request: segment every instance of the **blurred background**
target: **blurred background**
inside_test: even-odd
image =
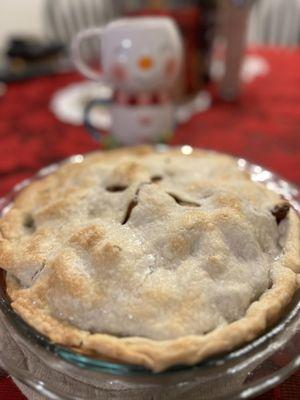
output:
[[[184,94],[195,94],[207,79],[220,80],[224,79],[221,90],[225,98],[236,98],[238,91],[238,74],[245,45],[264,45],[296,47],[300,41],[300,0],[190,0],[186,1],[174,0],[150,0],[146,1],[130,0],[124,1],[108,0],[2,0],[0,18],[0,81],[10,81],[71,68],[68,50],[72,39],[76,33],[85,28],[95,26],[102,26],[121,15],[168,15],[175,19],[180,28],[185,43],[186,61],[185,81],[183,87]],[[84,47],[86,58],[96,58],[100,43],[91,41]],[[249,67],[253,69],[260,67],[254,64]]]
[[[53,31],[46,21],[50,16],[52,7],[63,7],[56,13],[66,12],[73,7],[80,7],[80,3],[86,3],[87,7],[99,7],[99,16],[93,15],[91,19],[91,25],[95,22],[102,23],[107,19],[113,18],[114,14],[120,11],[120,5],[123,1],[91,0],[1,0],[0,31],[0,46],[2,51],[5,46],[7,41],[11,36],[16,34],[33,35],[37,37],[44,38],[53,36]],[[297,46],[300,40],[300,23],[299,0],[254,0],[252,9],[250,13],[250,21],[248,29],[248,40],[250,43],[292,45]],[[212,6],[217,2],[214,0],[202,0],[187,2],[178,1],[165,2],[172,5],[189,3],[194,4],[207,5],[211,4]],[[144,1],[129,0],[124,2],[130,9],[148,3]],[[60,38],[64,40],[69,40],[68,35],[63,35],[59,30],[57,33]],[[84,22],[84,15],[83,20],[78,24],[89,25],[88,21]],[[165,3],[163,2],[150,2],[150,4]],[[244,2],[236,0],[236,4]],[[105,11],[101,16],[101,10]],[[50,6],[52,2],[54,5]]]
[[[170,142],[174,144],[185,143],[202,147],[207,147],[244,156],[272,167],[278,158],[282,172],[295,181],[300,179],[295,172],[298,154],[300,117],[299,118],[300,68],[299,44],[300,40],[300,0],[109,0],[0,0],[0,145],[5,160],[11,153],[10,163],[20,162],[19,169],[23,173],[26,169],[30,171],[48,162],[62,158],[74,152],[87,151],[98,147],[86,133],[83,124],[83,110],[91,100],[100,98],[108,101],[113,98],[113,88],[100,83],[86,80],[75,70],[70,53],[70,45],[75,35],[84,28],[104,26],[110,21],[123,16],[166,15],[174,19],[180,30],[184,45],[184,68],[173,94],[176,104],[176,131]],[[83,48],[84,58],[93,65],[99,65],[99,39],[89,39]],[[95,124],[109,132],[111,122],[108,107],[100,107],[94,113]],[[11,149],[21,150],[23,161],[14,157]],[[5,164],[3,175],[8,168]]]
[[[271,43],[292,44],[296,45],[299,41],[299,12],[295,12],[299,6],[299,0],[288,0],[288,2],[283,0],[256,0],[251,14],[250,33],[250,40],[262,43]],[[1,0],[1,20],[0,35],[1,43],[11,35],[17,33],[33,34],[39,36],[47,36],[47,29],[44,18],[47,5],[52,2],[58,4],[86,3],[95,4],[100,3],[119,8],[122,1],[114,0],[113,1],[83,0],[25,0]],[[124,2],[130,7],[136,7],[148,3],[145,1],[128,0]],[[284,16],[290,20],[286,25],[290,30],[290,37],[287,28],[285,33],[281,21]],[[192,4],[204,4],[215,3],[215,1],[205,0],[198,0],[190,2]],[[173,5],[184,3],[177,0],[168,2]],[[276,21],[279,25],[276,33],[275,25],[271,28],[271,24],[276,24]],[[154,4],[160,3],[158,2],[151,2]],[[242,3],[242,1],[237,1],[237,3]],[[279,37],[282,32],[282,38]],[[284,15],[281,13],[285,11]]]
[[[240,155],[277,169],[293,181],[300,181],[298,174],[300,117],[299,113],[300,93],[300,0],[92,0],[1,0],[0,9],[0,161],[2,155],[3,175],[13,174],[7,165],[18,163],[17,168],[23,175],[45,164],[62,158],[72,153],[92,150],[100,146],[89,138],[83,125],[83,112],[90,100],[101,99],[109,102],[114,97],[113,88],[106,84],[86,80],[74,67],[70,50],[72,40],[79,31],[91,27],[103,27],[110,21],[123,16],[170,16],[176,23],[182,36],[184,47],[184,67],[179,80],[172,90],[176,107],[174,120],[176,129],[169,143],[176,144],[186,143]],[[99,39],[89,39],[83,47],[83,55],[87,62],[99,66]],[[94,125],[109,132],[111,125],[111,117],[108,107],[103,106],[93,111]]]
[[[89,138],[83,126],[83,113],[86,106],[92,99],[101,99],[109,102],[114,97],[113,88],[102,83],[90,81],[79,74],[73,64],[70,49],[71,41],[79,31],[91,27],[103,27],[110,21],[123,16],[163,15],[173,18],[179,28],[184,44],[184,67],[179,80],[172,90],[176,106],[175,118],[176,128],[170,143],[175,144],[186,143],[197,146],[211,148],[243,156],[272,167],[278,162],[283,173],[293,180],[300,180],[297,174],[300,118],[299,114],[300,72],[300,0],[58,0],[1,0],[0,9],[0,159],[6,160],[10,153],[10,161],[5,161],[3,176],[9,165],[20,162],[17,170],[29,172],[44,164],[64,157],[74,152],[88,151],[100,146]],[[89,39],[82,48],[85,60],[99,68],[99,39]],[[111,125],[111,117],[108,107],[100,107],[93,112],[93,124],[109,132]],[[22,154],[21,159],[14,156],[12,149]]]

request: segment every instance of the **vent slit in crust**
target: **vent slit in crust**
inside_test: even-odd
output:
[[[46,266],[46,263],[43,263],[41,267],[34,273],[31,279],[33,281],[35,281],[41,273],[42,273]]]
[[[127,186],[123,185],[111,185],[106,187],[106,190],[110,192],[122,192],[126,190],[127,188]]]
[[[276,219],[277,224],[280,224],[281,221],[286,218],[288,213],[290,209],[290,204],[286,201],[282,202],[282,203],[275,205],[271,211],[272,214]]]
[[[133,201],[132,199],[128,205],[125,216],[122,222],[122,225],[125,225],[128,221],[131,215],[132,209],[133,211],[134,207],[136,207],[138,203],[137,199],[133,199]]]
[[[200,207],[200,204],[182,199],[181,197],[173,193],[168,193],[168,195],[172,197],[178,205],[182,206],[193,207]]]
[[[151,181],[152,183],[156,183],[162,181],[163,177],[159,175],[155,175],[151,177]]]
[[[27,214],[24,219],[23,223],[23,227],[30,233],[34,233],[36,229],[35,221],[32,215],[31,214]]]
[[[127,207],[125,215],[123,220],[121,224],[124,225],[127,223],[131,215],[133,209],[137,206],[138,202],[138,196],[140,189],[141,188],[138,188],[133,199],[130,201]]]

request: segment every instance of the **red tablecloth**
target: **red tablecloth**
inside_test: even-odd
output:
[[[290,180],[300,184],[300,50],[291,51],[280,49],[256,49],[255,53],[263,55],[270,64],[270,73],[266,76],[258,78],[246,86],[243,97],[236,104],[227,104],[215,98],[211,109],[204,113],[194,117],[190,122],[179,128],[173,140],[173,144],[187,143],[196,146],[218,150],[241,156],[274,170]],[[10,84],[6,95],[0,99],[0,195],[5,193],[17,182],[31,175],[41,167],[75,153],[84,152],[96,149],[97,146],[84,131],[82,127],[75,127],[58,121],[48,109],[49,100],[56,90],[72,82],[80,80],[79,76],[74,73],[41,78],[21,83]],[[300,374],[299,372],[279,387],[260,397],[259,400],[295,400],[300,398]],[[8,378],[0,380],[0,400],[18,400],[23,398]]]

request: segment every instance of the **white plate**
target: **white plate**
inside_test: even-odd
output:
[[[98,82],[82,81],[84,82],[75,83],[67,86],[55,93],[52,98],[49,105],[50,109],[58,119],[64,122],[78,126],[83,124],[83,116],[86,105],[93,99],[100,99],[107,100],[111,99],[113,92],[110,87]],[[104,107],[98,107],[93,110],[91,114],[92,123],[98,128],[107,129],[110,127],[111,123],[110,113],[107,107],[103,106]]]

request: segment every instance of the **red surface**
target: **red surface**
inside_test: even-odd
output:
[[[235,104],[227,104],[215,98],[212,109],[195,117],[187,124],[179,128],[173,140],[174,144],[187,143],[196,146],[218,150],[241,156],[274,170],[290,180],[300,184],[300,51],[275,50],[257,50],[256,53],[262,54],[269,61],[271,70],[267,76],[258,78],[246,86],[241,100]],[[75,153],[85,152],[98,148],[80,126],[76,127],[59,122],[48,109],[49,100],[54,92],[72,82],[80,80],[78,74],[66,74],[52,77],[41,78],[21,83],[10,84],[6,95],[0,99],[0,195],[5,194],[15,183],[31,175],[41,167]],[[298,400],[300,396],[300,373],[299,372],[278,387],[257,399],[263,400]],[[23,398],[11,382],[6,378],[0,380],[0,400],[19,400]]]
[[[14,384],[10,378],[3,378],[1,379],[0,380],[0,400],[26,400],[25,396],[22,395],[18,389]]]

